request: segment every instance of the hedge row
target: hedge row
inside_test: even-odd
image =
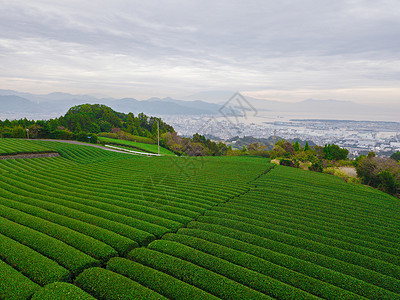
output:
[[[264,220],[264,217],[269,218],[275,218],[276,221],[283,221],[295,223],[299,223],[304,226],[312,230],[314,229],[327,231],[332,233],[332,236],[339,236],[343,239],[351,241],[355,239],[364,245],[368,245],[373,248],[391,253],[395,255],[400,255],[400,250],[397,249],[397,244],[389,241],[381,237],[370,231],[354,228],[350,228],[336,222],[335,218],[327,219],[318,219],[316,214],[308,215],[299,213],[297,214],[284,210],[274,209],[264,209],[260,210],[259,207],[250,202],[247,206],[239,205],[233,201],[217,207],[212,210],[235,214],[241,216],[255,219]]]
[[[170,255],[146,248],[136,248],[128,254],[128,258],[142,264],[168,274],[180,280],[184,281],[218,297],[224,299],[272,299],[272,298],[223,276],[201,267]]]
[[[129,260],[121,258],[112,258],[107,264],[107,269],[120,274],[131,279],[152,290],[155,291],[164,296],[171,299],[184,300],[189,299],[193,300],[214,299],[220,299],[196,287],[164,273]]]
[[[166,228],[175,231],[183,225],[179,222],[139,211],[134,211],[121,201],[114,199],[107,201],[99,195],[94,196],[93,193],[87,193],[87,191],[80,191],[75,188],[70,188],[65,182],[61,183],[54,183],[50,178],[41,178],[35,175],[35,189],[30,190],[37,193],[39,188],[46,191],[46,195],[54,197],[57,194],[62,194],[61,198],[66,200],[84,205],[88,207],[92,207],[112,213],[120,214],[124,218],[126,216],[134,219],[128,219],[136,228],[152,232],[154,231],[154,234],[162,234],[166,232]],[[32,178],[26,174],[18,174],[18,176],[10,174],[9,178],[15,181],[15,185],[23,187],[30,182],[32,182]]]
[[[230,220],[214,217],[203,216],[199,218],[199,221],[207,223],[216,224],[243,231],[290,245],[302,249],[314,252],[328,256],[332,258],[338,259],[351,264],[357,265],[396,279],[400,279],[400,267],[381,260],[371,258],[363,255],[324,244],[300,237],[272,230],[266,227],[262,227],[234,220]]]
[[[42,188],[34,187],[31,185],[18,181],[18,177],[9,176],[4,182],[3,188],[8,188],[8,190],[14,191],[19,194],[32,197],[62,206],[71,209],[75,210],[86,216],[90,215],[117,223],[116,225],[129,226],[131,231],[135,233],[135,240],[141,243],[154,239],[154,234],[159,237],[169,231],[169,230],[163,227],[129,217],[102,209],[94,207],[92,206],[100,204],[93,201],[83,200],[75,197],[71,197],[59,192],[51,192],[46,186],[42,186]],[[40,186],[40,183],[35,185]]]
[[[177,242],[188,246],[200,251],[207,253],[235,264],[262,274],[269,276],[289,285],[296,287],[311,294],[327,299],[359,299],[359,296],[351,292],[342,289],[333,285],[316,279],[282,266],[280,266],[271,262],[247,253],[248,251],[235,250],[233,246],[231,249],[230,245],[223,246],[216,243],[218,239],[212,233],[202,232],[210,238],[217,239],[216,242],[211,242],[207,240],[195,237],[195,230],[183,229],[176,234],[168,234],[162,238]]]
[[[66,269],[62,267],[52,260],[38,253],[30,248],[19,243],[1,234],[0,235],[0,259],[16,269],[36,283],[43,285],[57,281],[69,281],[71,277],[71,273]]]
[[[243,210],[252,209],[256,206],[259,211],[268,211],[272,213],[282,214],[305,218],[309,220],[313,220],[318,223],[334,223],[334,226],[342,226],[341,228],[346,230],[358,232],[372,236],[388,242],[397,244],[400,243],[400,238],[391,232],[375,224],[365,223],[365,218],[362,220],[357,220],[350,215],[346,216],[337,216],[336,213],[326,209],[322,211],[311,208],[297,207],[289,202],[284,204],[278,203],[274,203],[272,195],[268,195],[268,201],[264,200],[262,204],[256,204],[243,199],[242,197],[235,199],[234,206]],[[226,206],[230,207],[231,203],[227,203]],[[276,198],[282,198],[278,194]]]
[[[22,300],[29,299],[36,291],[40,289],[39,285],[33,282],[16,270],[4,262],[0,260],[0,299],[17,300]]]
[[[68,170],[69,173],[63,173],[65,166],[61,165],[61,166],[49,164],[48,168],[54,169],[54,174],[52,170],[39,170],[45,162],[41,162],[37,165],[31,160],[20,167],[22,172],[32,165],[36,167],[31,170],[35,172],[35,181],[36,179],[36,174],[40,171],[40,174],[44,176],[58,177],[59,178],[58,182],[63,182],[66,184],[84,186],[87,192],[95,193],[100,199],[107,198],[115,199],[117,197],[121,197],[122,202],[126,205],[133,205],[137,204],[145,210],[150,209],[154,206],[154,201],[145,201],[142,197],[151,198],[157,198],[157,204],[162,205],[162,210],[171,213],[175,216],[180,216],[180,220],[184,221],[188,218],[192,219],[198,217],[198,215],[204,211],[204,208],[195,206],[189,201],[177,198],[173,201],[170,194],[166,197],[162,194],[148,191],[141,191],[141,185],[135,186],[136,181],[128,189],[123,187],[122,182],[112,184],[111,179],[106,179],[103,181],[96,182],[96,174],[90,174],[82,178],[80,173],[75,174]],[[99,185],[101,186],[105,184],[106,181],[107,190],[99,190]],[[138,197],[132,198],[132,193],[137,192]],[[87,176],[91,180],[87,182]],[[68,181],[69,178],[73,178],[73,180]],[[159,212],[161,210],[153,209]],[[192,204],[185,204],[185,202],[190,203]],[[85,169],[81,171],[84,173]]]
[[[294,224],[287,221],[282,221],[276,218],[261,217],[256,219],[245,216],[238,215],[234,212],[208,211],[204,214],[207,216],[227,219],[241,222],[263,228],[267,228],[275,231],[284,233],[304,239],[349,251],[380,260],[386,263],[394,264],[398,266],[400,265],[400,257],[397,249],[382,249],[388,252],[384,252],[373,248],[382,248],[371,243],[359,241],[354,239],[346,238],[345,232],[341,235],[328,232],[324,230],[314,229],[299,223]]]
[[[95,258],[104,262],[110,258],[119,254],[110,246],[93,238],[68,228],[46,220],[31,215],[23,212],[0,204],[0,216],[45,234],[63,242]]]
[[[80,211],[79,209],[75,209],[64,206],[60,203],[67,204],[66,201],[55,199],[57,198],[50,198],[44,195],[40,195],[17,188],[4,182],[0,182],[0,196],[4,194],[4,197],[14,199],[14,198],[23,199],[24,202],[53,212],[65,216],[79,220],[109,230],[126,237],[139,243],[147,243],[155,239],[155,237],[148,233],[118,222]]]
[[[271,199],[271,202],[284,204],[293,205],[293,208],[318,212],[323,213],[328,216],[333,212],[335,212],[335,217],[340,217],[345,219],[349,219],[353,221],[363,222],[366,217],[370,218],[370,222],[375,226],[396,232],[396,226],[399,226],[400,220],[396,214],[398,209],[393,204],[393,209],[388,209],[380,210],[379,207],[380,203],[378,202],[374,205],[370,205],[366,207],[357,202],[353,203],[346,203],[347,199],[344,196],[337,192],[329,195],[325,195],[321,192],[316,191],[312,185],[305,189],[293,188],[289,186],[279,187],[275,186],[269,187],[264,190],[264,198]],[[258,204],[264,204],[259,199]],[[293,197],[298,201],[292,201]],[[342,201],[338,202],[338,197]],[[314,196],[318,193],[318,197]],[[348,212],[352,212],[351,216]],[[265,197],[265,192],[268,195]],[[247,200],[246,197],[242,198]]]
[[[304,291],[265,275],[251,270],[249,269],[197,250],[180,243],[168,240],[158,240],[149,244],[148,248],[154,250],[179,258],[197,265],[211,271],[224,276],[269,296],[280,299],[318,299],[318,298]]]
[[[77,300],[75,299],[84,300],[94,300],[96,299],[79,288],[72,284],[63,282],[56,282],[51,284],[47,285],[35,293],[31,300]]]
[[[22,244],[51,259],[70,271],[74,275],[78,274],[88,267],[99,266],[99,261],[68,245],[54,238],[37,231],[4,218],[0,217],[0,233]]]
[[[110,300],[133,299],[143,299],[147,300],[158,299],[167,299],[159,294],[119,274],[100,268],[92,268],[86,270],[77,277],[75,281],[75,285],[98,299]]]
[[[0,197],[0,204],[4,207],[6,206],[40,218],[56,225],[71,229],[74,231],[79,232],[92,238],[100,241],[111,246],[121,255],[123,255],[134,248],[138,247],[138,244],[134,241],[103,228],[68,217],[55,213],[39,207],[34,206],[37,202],[29,198],[16,195],[10,193],[6,193],[7,199],[1,196]],[[0,193],[0,194],[4,194],[4,189]],[[90,246],[85,243],[88,248]],[[23,202],[31,203],[32,205]]]
[[[277,264],[326,282],[357,293],[363,293],[379,295],[383,293],[382,288],[396,293],[400,290],[400,282],[392,278],[355,265],[346,263],[320,254],[292,246],[276,241],[245,232],[214,224],[210,224],[197,222],[192,222],[188,224],[188,228],[193,229],[198,229],[204,232],[197,237],[208,239],[216,240],[226,246],[232,248],[254,255]],[[218,234],[217,236],[208,237],[210,233]],[[197,230],[196,235],[200,233]]]

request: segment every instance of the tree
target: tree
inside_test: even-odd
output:
[[[304,148],[304,151],[309,151],[310,149],[308,142],[307,140]]]
[[[339,146],[334,144],[330,145],[331,144],[326,144],[323,149],[324,156],[322,157],[328,160],[343,160],[347,159],[349,152],[348,150],[344,148],[340,148]]]
[[[400,161],[400,151],[399,151],[395,153],[393,153],[390,157],[390,158],[398,162]]]
[[[400,184],[400,165],[396,163],[396,161],[387,158],[373,157],[364,157],[358,161],[358,163],[356,168],[357,174],[363,183],[379,189],[383,191],[393,195],[397,194]]]
[[[293,145],[294,148],[296,152],[300,151],[300,145],[298,141],[296,141]]]

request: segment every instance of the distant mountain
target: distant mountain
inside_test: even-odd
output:
[[[89,95],[77,95],[56,92],[44,95],[39,95],[8,90],[0,90],[1,102],[0,113],[17,113],[41,114],[41,119],[44,115],[65,114],[70,107],[82,104],[103,104],[109,106],[115,110],[127,113],[132,111],[135,115],[141,112],[153,115],[221,115],[221,110],[235,93],[230,91],[221,91],[203,92],[186,97],[184,101],[171,98],[150,98],[146,100],[139,100],[132,98],[115,99],[111,98],[99,98]],[[386,120],[389,115],[400,114],[399,109],[365,105],[349,101],[308,99],[300,102],[284,102],[246,97],[248,103],[240,103],[233,101],[227,109],[239,114],[245,110],[251,111],[255,109],[260,115],[269,115],[291,114],[296,118],[329,118],[333,119],[344,118],[355,118],[359,120],[381,119]]]
[[[22,93],[10,90],[0,90],[0,95],[2,95],[4,104],[0,108],[0,112],[5,113],[21,112],[34,113],[57,113],[64,114],[70,107],[82,104],[102,104],[107,105],[115,110],[127,113],[132,112],[135,114],[142,112],[146,114],[169,115],[212,115],[218,113],[219,105],[198,100],[196,101],[190,101],[178,100],[170,98],[152,98],[145,100],[137,100],[133,98],[113,99],[115,98],[98,98],[88,95],[76,95],[65,93],[53,93],[45,95],[38,95],[26,93]],[[26,104],[22,105],[22,101]]]
[[[21,113],[25,112],[34,113],[40,113],[43,109],[40,105],[32,102],[24,98],[18,96],[12,95],[4,95],[0,96],[0,112],[5,113],[5,112],[10,113]]]
[[[131,112],[135,113],[142,112],[149,114],[180,115],[209,115],[216,114],[220,106],[218,105],[205,102],[201,101],[186,101],[169,98],[159,99],[161,98],[151,98],[147,100],[140,101],[132,98],[126,98],[122,99],[116,100],[108,103],[113,109],[124,112]]]

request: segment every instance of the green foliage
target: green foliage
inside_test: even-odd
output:
[[[100,142],[103,138],[107,138],[112,139],[129,141],[141,143],[150,144],[154,144],[157,142],[156,141],[150,138],[134,135],[133,135],[121,130],[120,130],[115,133],[109,132],[102,132],[98,134]]]
[[[316,160],[318,161],[313,162],[311,166],[309,166],[309,170],[311,171],[318,172],[323,172],[323,166],[321,162],[322,161]]]
[[[398,162],[400,161],[400,151],[399,151],[395,153],[394,153],[389,157],[392,159],[393,159]]]
[[[36,293],[34,295],[31,299],[34,300],[73,300],[77,299],[82,300],[95,300],[95,298],[85,292],[77,287],[71,284],[62,282],[56,282],[51,284],[47,285]]]
[[[98,265],[98,261],[68,245],[56,239],[19,224],[10,221],[0,217],[0,221],[1,233],[24,245],[25,245],[51,259],[70,271],[74,276],[89,267]]]
[[[30,248],[19,243],[9,238],[4,235],[0,234],[0,259],[19,271],[33,281],[41,285],[43,285],[57,281],[68,281],[71,276],[70,272],[50,259],[38,253]]]
[[[395,176],[390,172],[387,170],[385,170],[377,174],[377,178],[379,182],[378,188],[383,191],[387,193],[392,195],[396,195],[400,187],[400,181],[396,180]]]
[[[337,145],[333,144],[332,145],[328,144],[326,144],[323,150],[324,156],[325,159],[330,160],[342,160],[347,159],[347,156],[349,152],[347,149],[341,148]]]
[[[190,299],[218,299],[218,298],[202,290],[175,278],[167,274],[126,259],[120,258],[112,258],[107,265],[107,269],[125,276],[144,286],[149,288],[170,299],[183,299],[181,300]]]
[[[238,283],[223,276],[189,262],[167,254],[145,248],[136,248],[128,254],[128,258],[142,264],[173,276],[178,279],[195,286],[222,299],[270,299],[270,298],[252,289]]]
[[[112,300],[129,299],[144,299],[148,300],[155,299],[166,299],[166,298],[155,292],[119,274],[100,268],[92,268],[86,270],[76,278],[75,283],[80,288],[98,299],[108,299]]]
[[[357,162],[356,166],[357,174],[361,179],[363,183],[379,189],[383,191],[392,195],[396,195],[399,193],[400,185],[400,165],[396,163],[393,159],[389,159],[370,156],[371,157],[366,157],[360,158]]]
[[[160,124],[160,134],[168,132],[174,132],[173,127],[165,123],[161,119],[154,117],[149,117],[141,113],[135,118],[132,113],[126,114],[116,112],[109,107],[97,104],[92,105],[88,104],[71,107],[66,114],[60,118],[43,121],[29,121],[25,119],[9,121],[10,120],[0,121],[0,138],[27,138],[27,134],[26,130],[29,130],[29,136],[34,139],[41,138],[59,139],[76,140],[84,142],[97,143],[97,134],[106,132],[111,133],[118,134],[118,138],[130,139],[133,134],[139,135],[147,141],[153,140],[157,133],[155,129],[157,122]]]
[[[148,247],[149,249],[153,249],[179,258],[192,263],[226,277],[260,292],[268,295],[274,298],[285,299],[317,299],[317,297],[295,288],[263,274],[250,270],[246,267],[238,266],[236,262],[232,263],[214,256],[173,241],[163,240],[158,240],[151,243]]]
[[[314,266],[288,256],[283,255],[270,251],[233,239],[226,237],[207,231],[193,229],[183,228],[176,234],[168,234],[163,238],[184,244],[193,248],[262,274],[269,276],[289,285],[291,288],[284,289],[283,293],[293,291],[292,294],[283,298],[299,297],[300,298],[307,297],[307,294],[300,292],[292,287],[296,287],[311,294],[321,297],[343,298],[356,298],[356,295],[330,284],[292,270],[296,265],[300,265],[303,270],[311,269],[309,274],[317,273],[318,267]],[[279,292],[279,287],[282,283],[273,286],[270,291]],[[339,274],[335,274],[337,278]]]
[[[308,141],[307,140],[304,148],[304,151],[309,151],[310,149]]]
[[[3,189],[0,198],[0,205],[5,206],[19,210],[61,226],[74,230],[109,245],[121,254],[125,253],[133,248],[138,247],[137,243],[127,238],[97,226],[78,220],[52,212],[46,209],[40,208],[40,203],[31,198],[8,193]],[[81,246],[86,249],[91,247],[91,244],[85,244]],[[95,248],[97,244],[93,244]],[[44,207],[49,208],[49,205]]]
[[[93,238],[68,228],[23,212],[16,209],[13,209],[3,205],[0,205],[0,216],[43,233],[67,244],[97,259],[104,261],[108,260],[111,256],[116,256],[117,252],[110,246]]]
[[[280,159],[280,165],[285,166],[296,168],[298,168],[299,167],[299,163],[297,161],[289,159],[287,159],[283,158],[285,159]]]
[[[229,157],[139,157],[109,152],[91,147],[40,141],[23,141],[62,154],[53,158],[0,160],[0,298],[30,298],[34,292],[36,299],[69,296],[77,298],[82,291],[100,299],[128,299],[157,297],[194,299],[213,298],[234,299],[269,298],[292,299],[318,298],[331,299],[399,299],[400,281],[399,218],[400,208],[398,199],[375,189],[345,182],[337,177],[269,164],[265,159],[247,156]],[[324,149],[297,150],[280,141],[278,145],[289,159],[298,161],[311,155],[315,162]],[[390,184],[397,173],[378,167],[375,174],[380,183]],[[143,115],[136,120],[132,114],[126,122],[132,127],[147,119]],[[77,274],[87,268],[77,276],[75,287],[67,283],[73,276],[68,269]],[[91,268],[91,263],[101,259],[102,268]],[[381,158],[371,157],[372,166],[380,162]],[[38,290],[38,284],[57,283]],[[258,145],[248,146],[247,153],[257,149]],[[399,166],[392,159],[388,166]]]
[[[12,139],[6,138],[8,139],[0,139],[0,155],[8,155],[23,154],[40,153],[44,153],[55,152],[51,150],[51,149],[39,144],[35,143],[34,141],[30,141],[17,139]]]
[[[153,153],[157,154],[158,152],[158,147],[157,145],[138,142],[128,141],[123,140],[100,137],[100,141],[107,144],[119,146],[125,146],[131,148],[131,150],[144,151],[149,153]],[[175,155],[174,153],[160,146],[160,154],[167,155]]]
[[[23,275],[15,269],[10,266],[4,262],[0,260],[0,299],[21,300],[29,299],[35,292],[40,289],[40,286],[36,284]]]

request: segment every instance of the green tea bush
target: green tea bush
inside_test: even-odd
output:
[[[89,236],[83,234],[71,229],[43,219],[0,204],[0,216],[43,233],[67,244],[101,261],[106,261],[113,256],[117,256],[119,254],[112,247]]]
[[[77,300],[75,299],[84,300],[95,300],[95,298],[74,285],[69,283],[61,282],[57,282],[47,285],[34,294],[31,300]]]
[[[168,254],[190,262],[211,271],[224,276],[244,285],[268,295],[274,298],[285,299],[316,299],[318,298],[306,292],[265,275],[234,264],[214,256],[176,242],[168,240],[158,240],[149,244],[148,248]]]
[[[66,269],[62,267],[52,260],[21,244],[1,234],[0,235],[0,259],[7,263],[9,265],[13,267],[27,277],[38,284],[43,285],[57,281],[69,281],[71,277],[71,273]]]
[[[0,226],[2,234],[36,251],[51,259],[70,271],[74,275],[75,275],[81,272],[86,268],[99,265],[99,262],[93,258],[74,248],[56,239],[22,225],[10,221],[4,218],[0,217]]]
[[[18,300],[22,300],[29,299],[36,291],[40,289],[39,285],[33,282],[16,270],[4,262],[0,260],[0,299]]]
[[[116,300],[125,299],[142,299],[146,300],[159,299],[167,299],[159,294],[119,274],[100,268],[92,268],[86,270],[75,279],[75,285],[98,299]]]
[[[186,261],[167,254],[146,248],[136,248],[128,254],[128,258],[142,264],[168,274],[180,280],[184,281],[218,297],[224,299],[272,299],[272,298],[221,275]]]
[[[78,220],[52,212],[42,208],[35,206],[35,204],[41,204],[30,198],[12,194],[10,193],[4,193],[6,191],[2,190],[0,192],[0,204],[12,208],[25,212],[29,214],[65,227],[96,239],[111,246],[122,255],[127,252],[138,246],[136,242],[106,229]],[[1,196],[3,194],[6,198]],[[9,200],[14,199],[16,200]]]
[[[157,270],[129,260],[121,258],[112,258],[107,264],[107,269],[120,274],[133,280],[148,288],[157,292],[162,295],[171,299],[180,299],[184,300],[189,299],[193,300],[198,299],[218,299],[218,298],[196,287]]]

